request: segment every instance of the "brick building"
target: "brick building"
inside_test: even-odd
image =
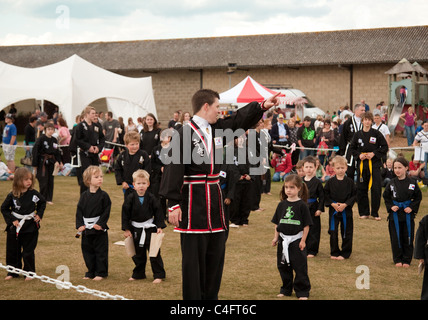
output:
[[[151,76],[159,120],[165,125],[175,109],[191,111],[190,100],[193,93],[200,88],[209,88],[222,92],[237,84],[249,74],[262,85],[291,86],[305,92],[315,105],[325,110],[335,111],[341,106],[347,105],[352,106],[363,98],[372,107],[380,101],[388,102],[388,76],[384,73],[404,57],[411,62],[417,61],[423,68],[428,68],[428,26],[407,27],[281,34],[182,39],[87,43],[52,45],[8,46],[0,47],[0,61],[23,67],[39,67],[57,62],[76,54],[96,65],[116,73],[132,77],[140,77]],[[105,102],[97,101],[92,104],[99,110],[106,110]],[[230,63],[236,64],[236,71],[231,74],[226,73]],[[17,102],[18,109],[25,104],[34,106],[34,102]]]

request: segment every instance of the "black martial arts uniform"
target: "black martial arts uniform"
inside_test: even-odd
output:
[[[147,255],[150,249],[151,237],[151,233],[156,233],[158,228],[167,228],[164,220],[164,216],[159,202],[153,194],[146,192],[142,200],[144,202],[141,204],[139,195],[135,192],[131,192],[126,198],[122,206],[122,230],[129,230],[133,236],[136,253],[132,258],[135,264],[135,268],[133,269],[132,278],[137,279],[145,279],[146,275],[145,271],[147,260]],[[163,262],[160,251],[156,257],[149,257],[154,279],[165,279],[165,271]],[[140,225],[146,222],[146,225]]]
[[[90,125],[84,120],[77,124],[73,130],[75,135],[76,143],[80,150],[79,154],[81,165],[80,167],[76,168],[76,174],[78,182],[80,186],[80,192],[81,194],[88,189],[83,182],[83,178],[82,177],[83,173],[90,165],[94,165],[98,166],[100,164],[99,155],[94,153],[87,152],[92,145],[98,147],[100,153],[104,147],[105,141],[105,137],[103,133],[103,129],[100,123],[96,123],[94,122]]]
[[[161,130],[159,127],[158,129],[154,129],[151,131],[147,131],[141,130],[140,134],[141,140],[140,145],[140,149],[141,149],[147,152],[150,156],[154,148],[155,147],[160,144],[160,134]]]
[[[220,174],[219,172],[220,178],[220,185],[222,193],[223,201],[227,199],[231,200],[230,205],[224,204],[224,209],[225,219],[227,223],[230,221],[230,214],[233,203],[234,205],[235,195],[236,184],[240,177],[237,167],[233,164],[228,164],[226,163],[221,166]],[[227,240],[229,229],[226,229],[226,240]]]
[[[1,211],[5,220],[7,236],[6,241],[6,264],[27,271],[35,272],[35,249],[37,245],[40,225],[40,222],[36,223],[33,218],[28,219],[23,217],[35,212],[42,220],[46,206],[46,202],[43,196],[37,190],[29,190],[19,197],[15,197],[12,192],[8,194],[1,207]],[[24,223],[17,233],[17,229],[12,223],[17,220]],[[17,274],[9,272],[8,276],[18,277]]]
[[[304,201],[300,200],[292,202],[285,200],[279,203],[271,222],[277,225],[277,232],[280,233],[278,240],[277,255],[277,265],[282,281],[282,286],[279,292],[289,297],[292,293],[293,288],[297,297],[309,297],[309,292],[311,288],[310,281],[308,276],[307,255],[307,245],[304,250],[300,250],[299,246],[303,233],[304,226],[312,226],[312,219],[307,205]],[[288,260],[284,254],[284,245],[286,250],[288,245]],[[286,241],[289,236],[295,236],[290,240]],[[296,274],[293,281],[293,269]]]
[[[381,169],[383,165],[381,159],[388,151],[388,145],[382,133],[377,130],[370,128],[368,132],[361,130],[355,134],[351,143],[350,148],[351,153],[356,161],[357,179],[357,199],[359,214],[361,216],[368,216],[379,217],[378,213],[382,194],[382,188]],[[374,157],[370,160],[366,159],[362,161],[359,156],[363,153],[369,153],[374,152]],[[371,188],[371,209],[370,211],[368,193]]]
[[[76,229],[84,225],[86,228],[82,233],[81,247],[84,260],[88,270],[84,277],[93,278],[97,276],[104,277],[108,277],[108,229],[107,222],[110,216],[111,202],[110,198],[107,193],[100,188],[93,194],[89,189],[82,193],[77,206],[76,217]],[[93,224],[101,226],[102,230],[97,230],[92,228]],[[99,219],[94,222],[89,221],[85,223],[85,219]]]
[[[346,175],[343,180],[339,180],[335,175],[327,181],[324,187],[325,200],[324,205],[329,208],[329,222],[330,248],[331,256],[336,257],[341,256],[345,258],[349,258],[352,252],[353,232],[353,215],[352,208],[356,199],[356,187],[354,181]],[[347,205],[344,211],[338,212],[330,205],[334,203],[344,203]],[[339,223],[341,227],[342,250],[340,250],[339,243]]]
[[[42,136],[37,139],[34,145],[33,150],[32,157],[33,155],[32,164],[33,167],[37,167],[37,171],[36,176],[38,180],[39,184],[40,192],[44,197],[46,201],[50,202],[53,200],[54,182],[54,178],[53,174],[55,167],[55,162],[62,163],[61,153],[58,147],[58,143],[56,137],[50,137],[50,138],[43,134]]]
[[[167,202],[164,197],[159,195],[159,191],[163,172],[164,165],[162,160],[167,154],[169,150],[168,146],[164,147],[160,144],[155,146],[150,157],[151,168],[150,181],[150,192],[154,194],[157,198],[158,196],[165,219],[167,219],[168,213],[167,206]]]
[[[309,232],[306,243],[307,243],[307,251],[308,255],[317,255],[319,250],[321,231],[321,216],[315,216],[317,209],[324,213],[324,191],[322,183],[318,178],[314,176],[311,180],[307,181],[303,179],[304,182],[307,186],[309,192],[308,203],[309,209],[313,223],[309,230]]]
[[[193,119],[187,124],[180,128],[172,138],[173,150],[175,141],[179,140],[180,159],[165,166],[159,194],[168,200],[169,211],[180,208],[182,212],[182,218],[176,231],[181,233],[183,291],[183,299],[218,299],[218,292],[220,288],[225,252],[225,232],[227,225],[224,209],[223,198],[219,182],[220,163],[215,162],[214,150],[223,152],[222,137],[216,135],[216,130],[232,129],[234,132],[239,128],[246,130],[256,124],[261,118],[264,112],[259,103],[252,102],[229,117],[218,120],[215,124],[211,124],[212,139],[210,151],[205,136]],[[184,146],[188,146],[188,150],[184,150]]]
[[[415,227],[414,219],[419,209],[420,203],[422,199],[422,194],[416,179],[409,177],[401,180],[396,177],[391,180],[385,188],[383,196],[388,214],[388,222],[393,259],[394,263],[399,263],[410,264],[413,254],[414,227]],[[404,208],[409,207],[413,210],[410,214],[405,213]],[[395,213],[390,209],[394,206],[398,206],[399,210]]]
[[[255,177],[250,175],[250,166],[248,158],[248,153],[245,154],[245,159],[239,158],[240,157],[239,153],[243,153],[246,149],[245,147],[241,148],[235,146],[234,153],[235,168],[238,178],[235,184],[233,200],[234,200],[230,207],[230,222],[236,225],[248,225],[250,212],[253,208],[254,204],[255,190],[254,183],[255,185]],[[247,181],[246,176],[251,179]]]
[[[345,121],[343,125],[342,132],[339,138],[339,150],[338,154],[343,156],[347,159],[348,163],[347,176],[351,178],[351,179],[355,179],[356,161],[357,160],[352,154],[350,150],[350,145],[352,141],[354,134],[362,129],[362,121],[358,122],[353,114],[349,119]]]
[[[415,243],[414,258],[417,259],[423,259],[425,267],[424,272],[423,282],[421,294],[421,300],[428,300],[428,214],[420,220],[418,229],[417,230],[415,239]]]
[[[123,181],[127,183],[129,187],[128,189],[123,189],[124,199],[133,191],[133,180],[132,175],[136,170],[142,169],[146,171],[150,174],[151,172],[151,162],[149,156],[146,151],[139,149],[134,155],[130,155],[128,149],[121,152],[115,162],[115,167],[114,165],[115,173],[115,177],[117,185],[122,185]]]

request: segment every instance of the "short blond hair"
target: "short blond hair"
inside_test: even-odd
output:
[[[97,110],[93,107],[89,105],[83,110],[82,114],[83,112],[83,115],[89,114],[92,110],[96,110],[95,111]]]
[[[135,182],[138,178],[147,180],[147,182],[150,182],[150,175],[147,171],[142,169],[138,169],[132,174],[133,182]]]
[[[88,187],[90,186],[91,179],[93,175],[97,173],[101,173],[102,175],[102,170],[99,166],[91,165],[84,171],[83,176],[83,180],[84,184]]]
[[[341,164],[347,166],[347,160],[346,158],[342,156],[336,155],[336,156],[332,158],[332,165],[333,167],[337,165],[335,164]]]
[[[124,137],[124,141],[125,145],[127,145],[131,142],[135,141],[140,142],[140,134],[138,132],[134,131],[129,131],[131,132],[126,133]]]

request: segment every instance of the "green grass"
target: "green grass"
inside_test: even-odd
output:
[[[162,248],[162,256],[164,260],[166,272],[166,280],[159,285],[152,284],[153,278],[149,263],[147,267],[147,279],[133,282],[128,281],[134,265],[131,259],[126,256],[124,247],[115,245],[115,241],[123,240],[123,234],[121,230],[121,208],[123,197],[120,187],[115,184],[114,174],[105,174],[103,189],[110,195],[112,202],[111,216],[109,222],[109,277],[101,282],[82,279],[86,270],[80,248],[80,240],[75,238],[75,211],[79,195],[76,177],[55,177],[54,205],[48,205],[41,226],[38,245],[36,251],[36,262],[37,274],[57,278],[56,268],[61,265],[68,266],[70,273],[70,281],[75,285],[80,285],[133,299],[166,300],[181,299],[181,257],[179,236],[170,225],[164,230],[166,234]],[[329,252],[328,213],[322,214],[322,231],[319,255],[309,260],[309,275],[312,287],[310,294],[311,300],[419,300],[423,278],[417,274],[417,261],[413,261],[410,269],[396,268],[393,263],[384,204],[382,202],[380,213],[381,221],[358,219],[358,211],[354,205],[354,241],[353,252],[350,259],[343,261],[330,260]],[[263,195],[261,205],[266,211],[251,213],[249,227],[230,230],[222,284],[219,296],[220,300],[296,300],[295,296],[280,299],[275,296],[279,293],[281,282],[276,266],[276,248],[270,245],[274,234],[274,225],[270,222],[279,200],[278,194],[282,183],[272,183],[272,195]],[[101,299],[73,290],[60,290],[54,285],[35,280],[26,283],[22,278],[9,281],[2,281],[7,272],[0,268],[0,300],[74,300]],[[360,274],[356,272],[357,266],[366,265],[370,273],[370,289],[357,289],[356,281]],[[427,191],[425,188],[420,210],[415,222],[417,227],[420,218],[426,214],[428,206],[426,201]],[[6,235],[2,233],[0,240],[0,262],[5,264]],[[11,189],[12,182],[0,182],[1,202]],[[16,159],[18,163],[23,153],[22,149],[18,149]],[[0,229],[5,230],[4,220],[0,219]]]

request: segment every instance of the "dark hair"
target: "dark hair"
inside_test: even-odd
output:
[[[29,120],[29,123],[33,123],[33,122],[38,120],[39,119],[35,116],[31,116]]]
[[[213,90],[209,89],[199,89],[193,96],[191,101],[192,101],[193,114],[194,114],[198,113],[204,104],[207,103],[211,105],[215,102],[215,98],[220,99],[219,93]]]
[[[373,114],[369,111],[365,112],[361,117],[361,120],[368,119],[372,121],[373,123],[374,119]]]
[[[401,163],[404,167],[409,167],[409,163],[404,157],[400,156],[398,157],[394,160],[393,165],[397,162]]]
[[[158,122],[156,118],[153,113],[149,113],[143,118],[150,117],[154,119],[153,130],[154,130],[158,129],[159,125],[158,126]],[[145,132],[149,131],[148,125],[144,121],[143,127],[143,131]]]
[[[281,189],[280,193],[280,197],[281,201],[287,199],[287,196],[284,189],[285,183],[291,183],[295,185],[296,187],[300,189],[298,197],[303,200],[305,202],[307,202],[309,194],[309,192],[306,183],[304,183],[302,178],[296,174],[292,174],[287,176],[284,180],[284,184]]]
[[[303,164],[307,162],[314,164],[315,168],[316,166],[316,162],[317,158],[313,156],[306,156],[303,160]]]

